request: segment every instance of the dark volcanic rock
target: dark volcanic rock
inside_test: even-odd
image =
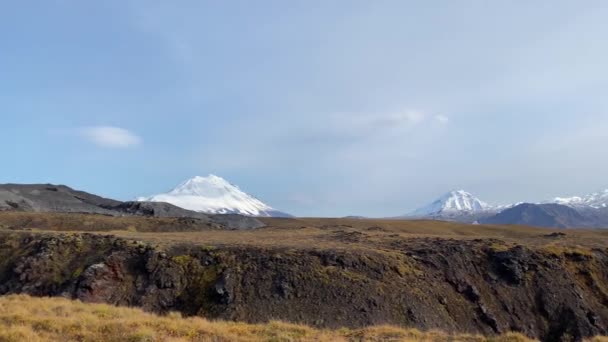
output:
[[[529,256],[527,250],[520,246],[519,246],[509,250],[496,252],[492,251],[490,253],[490,261],[496,273],[503,279],[512,284],[517,285],[521,284],[525,279],[525,274],[528,269],[527,260],[529,260]]]
[[[205,220],[209,220],[209,215],[184,209],[168,203],[160,202],[144,202],[130,201],[128,202],[122,202],[118,204],[106,207],[106,209],[125,214],[138,216],[157,217],[184,217],[195,218]]]
[[[548,234],[544,235],[545,237],[550,238],[561,238],[566,236],[568,234],[566,234],[562,232],[555,232]]]
[[[106,263],[99,263],[89,266],[83,273],[75,293],[75,297],[86,302],[120,302],[120,298],[115,298],[114,295],[121,295],[120,289],[125,278],[126,274],[124,267],[120,260],[115,257],[107,259]]]

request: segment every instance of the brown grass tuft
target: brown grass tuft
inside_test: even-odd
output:
[[[178,314],[173,313],[165,316],[158,316],[136,309],[97,304],[87,304],[62,298],[35,298],[22,295],[13,295],[0,298],[0,342],[25,342],[76,341],[87,342],[92,341],[141,342],[168,341],[173,342],[197,341],[204,342],[243,341],[282,341],[286,342],[299,341],[339,342],[344,341],[448,341],[476,342],[488,341],[503,342],[523,342],[532,340],[518,334],[509,334],[488,338],[477,335],[450,335],[437,331],[424,332],[414,329],[406,329],[390,326],[379,326],[353,330],[344,328],[336,330],[319,330],[307,326],[274,321],[264,324],[251,324],[217,321],[213,322],[200,318],[183,318]],[[604,340],[595,339],[599,342]]]

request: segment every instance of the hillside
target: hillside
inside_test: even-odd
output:
[[[75,212],[105,214],[112,214],[111,206],[120,204],[120,201],[105,198],[95,195],[73,189],[64,185],[44,184],[0,184],[0,210],[11,210],[41,212]]]
[[[539,204],[523,203],[507,209],[493,216],[480,219],[480,222],[488,224],[500,224],[523,225],[551,228],[608,228],[608,212],[605,208],[575,207],[552,203]]]
[[[557,228],[579,228],[592,226],[592,222],[586,218],[575,209],[567,206],[556,204],[536,204],[524,203],[502,211],[494,216],[482,220],[483,223],[494,224],[510,224],[527,225],[540,227]]]
[[[86,301],[141,307],[147,311],[162,313],[178,311],[185,315],[252,323],[264,323],[275,319],[322,328],[362,328],[372,325],[386,324],[427,330],[436,329],[447,332],[492,335],[513,331],[550,341],[571,337],[578,339],[606,333],[608,318],[608,231],[563,230],[558,233],[536,228],[474,225],[427,221],[323,219],[263,219],[268,227],[246,231],[232,231],[213,229],[185,232],[170,226],[151,232],[145,218],[101,232],[96,230],[100,216],[83,217],[88,233],[72,231],[57,232],[58,227],[42,213],[0,213],[0,273],[0,294],[23,293],[38,296],[61,296]],[[14,225],[20,220],[29,224]]]

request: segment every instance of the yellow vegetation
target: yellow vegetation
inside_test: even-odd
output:
[[[136,309],[97,304],[90,304],[59,298],[34,298],[22,295],[13,295],[0,298],[0,342],[93,341],[139,342],[166,341],[170,342],[187,341],[211,341],[215,342],[232,341],[395,341],[472,341],[517,342],[532,341],[521,335],[512,333],[497,337],[487,338],[476,335],[449,335],[436,331],[426,332],[389,326],[379,326],[353,330],[344,328],[336,330],[320,330],[305,326],[280,322],[272,322],[265,324],[251,324],[215,321],[210,321],[200,318],[183,318],[178,314],[173,313],[166,316],[159,316]]]
[[[588,248],[583,247],[578,245],[572,246],[564,246],[551,243],[552,244],[548,244],[542,248],[543,251],[553,256],[576,256],[589,258],[593,258],[593,252]]]

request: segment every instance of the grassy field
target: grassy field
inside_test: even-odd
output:
[[[256,325],[230,322],[210,321],[200,318],[183,318],[178,314],[170,314],[164,317],[146,313],[137,309],[117,307],[100,304],[86,304],[61,298],[36,298],[20,295],[0,297],[0,342],[92,341],[138,342],[159,341],[284,341],[449,341],[464,341],[522,342],[531,340],[519,334],[508,334],[489,338],[473,335],[448,335],[437,331],[425,332],[388,326],[379,326],[356,330],[343,329],[335,330],[318,330],[306,326],[275,322]]]
[[[557,251],[571,249],[604,249],[608,244],[608,230],[562,230],[516,226],[474,225],[449,222],[405,220],[307,218],[287,219],[269,218],[261,219],[267,224],[265,228],[247,231],[237,231],[209,229],[202,225],[181,219],[132,217],[111,217],[99,215],[48,213],[0,212],[0,230],[16,230],[107,233],[131,239],[136,239],[159,245],[164,245],[184,242],[215,246],[228,246],[248,245],[293,248],[341,248],[386,249],[393,241],[425,238],[456,239],[495,239],[504,245],[520,244],[530,247],[545,248],[549,251]],[[552,239],[548,234],[559,231],[566,234]]]

